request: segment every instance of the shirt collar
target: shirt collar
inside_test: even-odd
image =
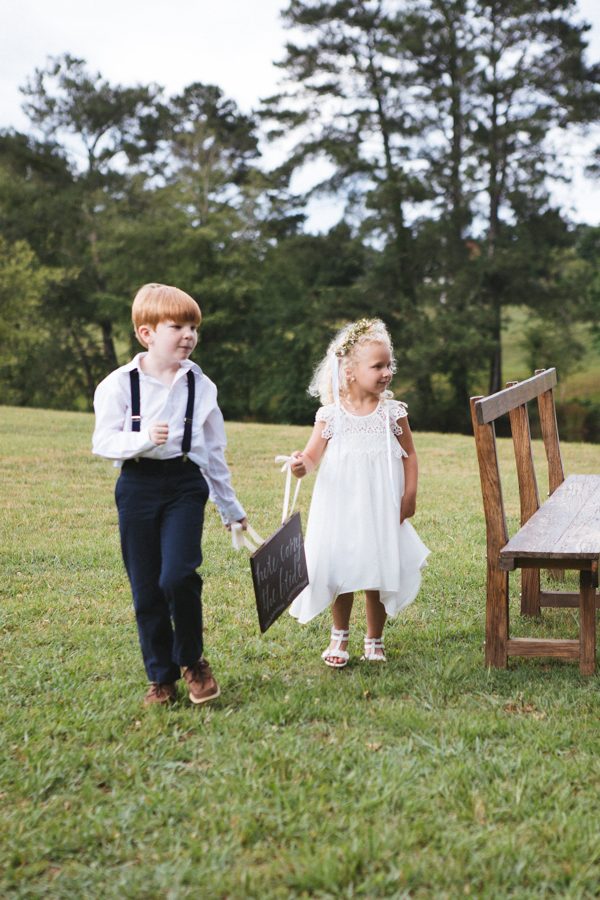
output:
[[[121,367],[122,372],[128,372],[136,368],[142,373],[141,364],[141,359],[147,355],[147,351],[142,351],[135,356],[130,362]],[[199,365],[190,359],[180,361],[180,368],[187,372],[188,370],[192,370],[195,374],[202,375],[203,373]]]

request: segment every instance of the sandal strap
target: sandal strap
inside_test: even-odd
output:
[[[349,652],[341,649],[341,643],[349,640],[349,630],[331,628],[330,645],[321,655],[324,660],[335,658],[348,661],[350,657]],[[337,650],[333,645],[338,644]]]
[[[382,637],[376,638],[365,635],[364,640],[364,654],[363,659],[373,661],[386,661],[384,642]]]
[[[331,639],[332,641],[336,640],[341,641],[348,640],[349,636],[349,630],[337,629],[333,627],[331,629]]]

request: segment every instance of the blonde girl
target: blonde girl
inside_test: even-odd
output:
[[[364,640],[364,661],[385,661],[383,630],[388,615],[394,617],[414,600],[420,587],[421,571],[429,552],[408,520],[415,514],[418,476],[417,457],[404,403],[394,400],[389,387],[395,368],[391,338],[383,322],[378,319],[361,319],[342,328],[332,341],[312,380],[308,392],[321,399],[312,435],[303,451],[293,453],[292,473],[300,478],[320,466],[314,489],[306,532],[305,545],[310,584],[291,605],[289,613],[305,624],[332,604],[333,623],[330,642],[322,657],[328,667],[341,668],[348,664],[349,621],[356,591],[365,590],[367,631]]]

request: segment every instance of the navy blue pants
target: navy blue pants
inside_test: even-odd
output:
[[[176,681],[180,676],[180,667],[194,664],[203,654],[201,593],[202,581],[196,570],[202,562],[201,541],[205,507],[209,492],[207,483],[198,467],[190,461],[177,460],[157,461],[143,459],[124,464],[115,489],[123,558],[131,586],[138,631],[144,664],[149,681],[167,683]]]

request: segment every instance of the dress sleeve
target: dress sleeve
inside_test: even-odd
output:
[[[398,424],[398,420],[407,416],[407,406],[403,401],[391,400],[388,403],[388,412],[390,419],[391,426],[393,434],[398,436],[403,434],[403,428]]]
[[[315,417],[315,424],[321,422],[325,424],[322,432],[322,437],[326,439],[332,438],[334,433],[333,428],[335,413],[335,409],[334,405],[330,405],[319,408]]]

